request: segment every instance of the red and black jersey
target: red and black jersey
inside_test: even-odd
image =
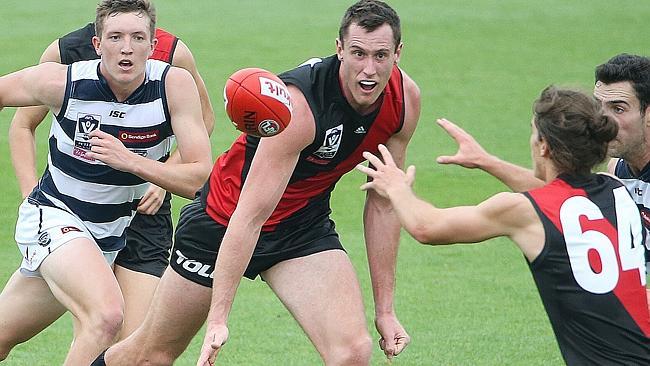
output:
[[[276,208],[263,227],[263,231],[273,230],[280,225],[296,225],[330,213],[329,196],[338,180],[346,173],[365,160],[362,156],[363,150],[378,154],[377,145],[385,142],[402,128],[405,113],[403,83],[403,77],[399,68],[394,66],[388,83],[380,97],[382,101],[381,106],[374,112],[368,115],[360,115],[351,107],[343,95],[338,75],[341,62],[334,56],[323,59],[313,59],[297,68],[279,75],[285,83],[294,85],[301,90],[309,104],[315,120],[315,137],[312,143],[303,150],[285,191]],[[242,187],[260,139],[243,133],[233,144],[229,150],[217,159],[210,177],[206,211],[214,220],[223,225],[227,224],[237,204]]]
[[[613,364],[632,365],[650,365],[650,318],[645,288],[646,276],[644,258],[644,233],[639,213],[626,188],[618,181],[606,175],[592,175],[584,177],[562,175],[544,187],[525,193],[535,208],[543,224],[545,235],[545,245],[539,256],[529,265],[565,361],[570,365],[609,365]]]
[[[71,64],[78,61],[83,61],[97,59],[99,58],[92,44],[92,37],[95,36],[95,28],[94,23],[89,23],[84,27],[69,33],[62,37],[58,40],[61,63],[66,64]],[[149,58],[166,62],[171,64],[174,51],[178,41],[178,38],[172,34],[160,28],[156,28],[155,36],[158,40],[152,56]]]

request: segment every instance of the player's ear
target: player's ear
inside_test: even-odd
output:
[[[343,61],[343,42],[338,38],[337,37],[335,41],[336,45],[336,51],[339,61]]]
[[[548,157],[550,155],[550,151],[547,143],[543,137],[540,141],[538,146],[539,150],[540,156],[544,157]]]
[[[100,37],[94,36],[92,38],[92,43],[96,53],[99,56],[101,56],[100,44],[101,42],[99,38]]]
[[[648,105],[645,109],[643,116],[644,124],[646,127],[650,127],[650,105]]]
[[[157,45],[158,41],[157,37],[156,39],[155,37],[152,42],[150,51],[149,56],[150,57],[152,56],[155,49]]]
[[[396,58],[394,62],[396,65],[399,62],[403,45],[404,44],[400,42],[400,43],[396,48],[395,52]]]

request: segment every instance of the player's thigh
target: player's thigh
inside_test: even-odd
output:
[[[160,278],[153,275],[134,271],[115,264],[114,273],[120,287],[124,301],[124,323],[120,332],[118,341],[124,338],[135,330],[143,321],[147,313]]]
[[[86,238],[77,238],[68,242],[49,255],[40,266],[40,271],[55,297],[78,318],[83,322],[86,316],[94,311],[111,310],[118,308],[121,312],[123,305],[122,296],[117,282],[110,266],[97,246],[93,241]]]
[[[181,354],[204,323],[210,306],[211,294],[211,288],[193,282],[181,276],[169,267],[163,275],[155,293],[149,310],[142,326],[137,329],[127,340],[144,346],[144,350],[157,350],[173,353],[175,357]]]
[[[321,352],[353,342],[362,337],[369,337],[365,317],[364,307],[356,274],[346,253],[341,250],[329,250],[280,262],[261,274],[265,280],[296,319],[315,345]]]
[[[13,345],[26,341],[44,329],[56,320],[66,311],[65,307],[58,302],[43,279],[38,277],[28,277],[16,271],[5,286],[0,295],[0,344],[9,343]]]

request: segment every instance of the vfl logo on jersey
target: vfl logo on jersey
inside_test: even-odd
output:
[[[328,129],[325,134],[325,138],[323,143],[321,147],[316,151],[312,154],[322,159],[331,159],[335,156],[338,151],[341,142],[343,129],[343,124],[338,125],[338,126]]]
[[[90,150],[91,146],[88,135],[93,131],[99,129],[101,122],[101,116],[92,114],[80,113],[77,116],[77,127],[75,131],[74,146],[78,148],[86,150]]]

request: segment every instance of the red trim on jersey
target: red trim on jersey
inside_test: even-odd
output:
[[[625,271],[620,268],[621,260],[618,247],[619,246],[617,229],[605,218],[594,220],[588,220],[584,215],[580,219],[580,224],[584,232],[591,230],[600,232],[608,237],[614,247],[619,266],[619,279],[613,292],[623,306],[646,336],[650,336],[650,317],[648,313],[648,304],[645,288],[639,285],[641,281],[637,270],[629,270]],[[575,188],[559,178],[544,187],[529,191],[530,196],[534,199],[540,209],[560,233],[563,233],[560,217],[560,209],[566,200],[575,196],[589,197],[584,189]],[[596,250],[588,252],[588,259],[591,267],[596,271],[603,266]]]
[[[155,33],[155,38],[157,39],[157,43],[152,55],[150,59],[160,60],[171,64],[172,59],[173,55],[178,39],[176,36],[160,28],[156,28]]]
[[[287,187],[274,211],[263,226],[262,231],[271,231],[280,223],[307,205],[309,200],[327,191],[346,173],[365,160],[362,156],[363,151],[369,151],[378,155],[377,144],[384,143],[402,128],[404,117],[403,77],[399,69],[396,65],[392,71],[389,81],[383,93],[383,101],[379,112],[362,142],[353,153],[332,170],[314,175],[303,180],[291,183]],[[229,150],[218,158],[213,168],[210,178],[210,191],[207,198],[206,212],[217,222],[223,225],[227,224],[235,208],[241,191],[242,171],[246,157],[246,135],[242,134],[233,144]]]

